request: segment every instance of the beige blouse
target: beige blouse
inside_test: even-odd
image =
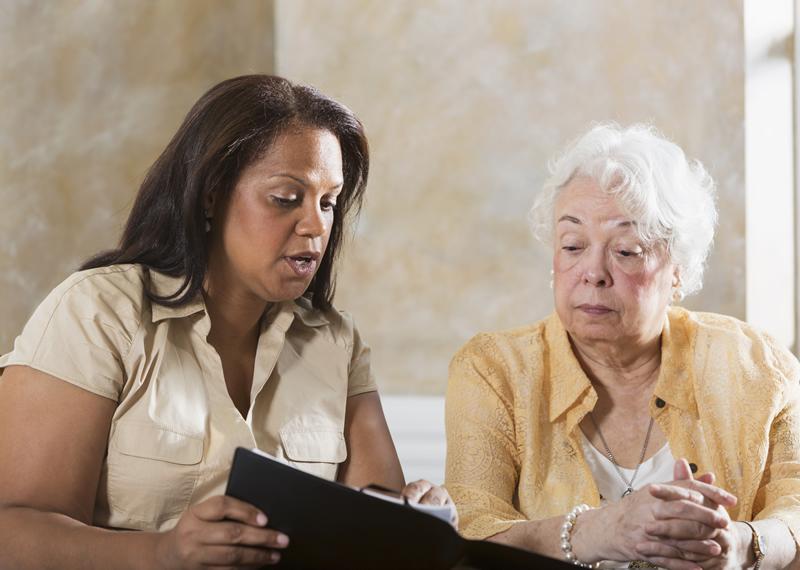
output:
[[[0,372],[9,365],[27,365],[116,402],[95,508],[94,525],[159,531],[173,527],[188,505],[223,493],[235,447],[255,447],[285,459],[302,470],[334,480],[339,464],[347,458],[347,450],[343,433],[347,397],[377,389],[370,368],[370,350],[362,342],[350,316],[340,312],[319,313],[304,299],[274,305],[262,319],[248,416],[243,418],[228,395],[219,356],[206,339],[211,326],[202,296],[182,307],[171,308],[149,302],[144,292],[144,271],[139,265],[119,265],[75,273],[50,293],[33,314],[10,353],[0,357]],[[151,272],[152,288],[161,295],[177,291],[183,280]]]

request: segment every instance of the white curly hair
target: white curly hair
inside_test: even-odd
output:
[[[623,210],[637,222],[636,227],[641,239],[647,243],[664,241],[672,263],[679,267],[680,282],[679,293],[680,298],[700,290],[706,262],[713,240],[717,219],[715,199],[715,183],[699,161],[687,159],[682,149],[664,137],[652,125],[636,124],[624,128],[614,123],[601,123],[593,126],[584,134],[569,144],[564,152],[549,163],[550,174],[530,211],[529,218],[534,236],[543,243],[551,244],[554,233],[554,206],[560,192],[576,175],[588,177],[617,199]]]

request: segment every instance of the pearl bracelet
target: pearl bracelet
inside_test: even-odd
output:
[[[591,509],[587,504],[581,504],[576,506],[567,514],[561,527],[561,535],[560,533],[561,542],[560,546],[566,560],[572,564],[584,568],[594,568],[595,565],[578,560],[575,555],[570,541],[572,532],[578,516],[583,513]]]

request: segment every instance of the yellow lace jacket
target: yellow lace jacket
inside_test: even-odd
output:
[[[581,449],[578,423],[594,406],[598,397],[571,350],[566,332],[556,314],[533,325],[498,333],[477,335],[461,348],[451,361],[446,403],[447,459],[445,484],[459,508],[461,532],[468,538],[485,538],[504,531],[516,523],[563,515],[580,502],[598,507],[600,496]],[[784,521],[796,538],[800,536],[800,366],[796,358],[774,340],[731,317],[670,308],[662,335],[662,363],[650,412],[665,433],[674,457],[685,457],[699,473],[714,471],[718,485],[738,496],[738,504],[730,513],[734,520],[774,518]]]

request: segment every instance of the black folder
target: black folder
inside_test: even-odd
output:
[[[573,565],[523,550],[490,542],[464,539],[445,521],[405,505],[388,502],[344,485],[314,476],[244,448],[236,449],[226,491],[227,495],[255,505],[267,515],[269,527],[282,531],[290,537],[290,546],[283,551],[278,568],[297,570],[323,570],[336,569],[359,570],[439,570],[457,568],[483,570],[519,570],[535,568],[568,569]]]

